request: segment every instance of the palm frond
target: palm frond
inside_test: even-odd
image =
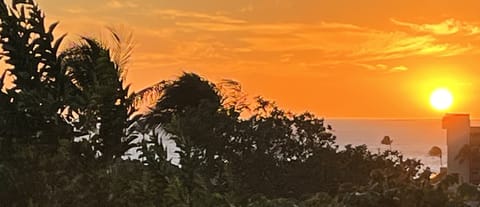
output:
[[[165,91],[164,91],[166,86],[171,84],[171,82],[167,81],[161,81],[151,86],[141,90],[140,91],[133,94],[133,106],[138,109],[143,108],[149,108],[155,105],[160,98],[161,98]]]
[[[110,54],[114,62],[118,65],[119,71],[118,71],[124,82],[128,74],[128,69],[129,65],[133,52],[133,50],[136,44],[134,38],[133,32],[128,31],[126,28],[118,26],[119,27],[107,27],[108,33],[107,37],[102,39],[102,44],[106,46],[110,49]]]
[[[221,101],[223,106],[227,108],[233,108],[239,111],[241,111],[245,109],[249,110],[248,99],[247,101],[248,96],[242,89],[242,87],[240,83],[234,80],[228,79],[224,79],[215,85],[217,89],[221,95],[222,99]]]

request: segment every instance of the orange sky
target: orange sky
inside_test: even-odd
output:
[[[130,67],[128,79],[137,90],[163,79],[171,79],[186,71],[195,72],[213,81],[228,78],[241,82],[246,92],[252,96],[259,95],[274,100],[282,107],[298,112],[307,110],[325,117],[368,117],[385,118],[440,117],[442,113],[432,110],[428,103],[428,95],[435,87],[448,87],[454,94],[455,102],[451,112],[469,112],[475,118],[480,118],[479,96],[480,64],[480,0],[451,1],[441,0],[424,1],[418,0],[321,0],[244,0],[240,1],[210,0],[88,0],[76,1],[54,0],[37,0],[49,21],[61,21],[58,32],[68,32],[71,41],[81,35],[96,36],[108,26],[122,25],[134,32],[137,44]]]

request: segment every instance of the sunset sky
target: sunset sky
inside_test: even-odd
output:
[[[173,79],[185,71],[197,73],[215,82],[225,78],[238,80],[250,96],[261,95],[276,102],[282,107],[296,112],[309,111],[324,117],[417,118],[440,118],[443,112],[436,112],[429,104],[429,95],[435,88],[446,87],[454,94],[454,104],[449,111],[471,113],[474,118],[480,118],[480,0],[449,1],[443,0],[424,1],[420,0],[302,0],[245,0],[241,1],[209,0],[91,0],[74,1],[55,0],[38,0],[39,5],[45,12],[49,22],[60,21],[58,33],[68,32],[70,42],[82,35],[97,37],[107,27],[122,25],[135,34],[136,46],[130,67],[128,79],[136,91],[163,79]]]

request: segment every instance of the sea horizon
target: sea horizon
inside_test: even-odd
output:
[[[447,158],[446,132],[441,125],[441,119],[382,119],[360,118],[354,119],[332,118],[326,118],[324,123],[333,127],[332,131],[336,138],[337,144],[341,147],[350,144],[356,146],[365,144],[372,153],[388,150],[390,147],[379,143],[384,136],[389,136],[393,141],[391,148],[400,152],[407,158],[413,158],[421,160],[425,167],[430,167],[433,172],[438,172],[440,168],[440,161],[438,157],[432,157],[428,155],[428,151],[434,146],[438,146],[442,149],[443,167],[447,166]]]

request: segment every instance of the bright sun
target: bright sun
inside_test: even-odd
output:
[[[431,95],[430,98],[430,102],[433,107],[438,110],[445,110],[449,108],[452,105],[453,101],[453,97],[451,93],[448,89],[443,88],[439,88],[435,90],[434,90]]]

